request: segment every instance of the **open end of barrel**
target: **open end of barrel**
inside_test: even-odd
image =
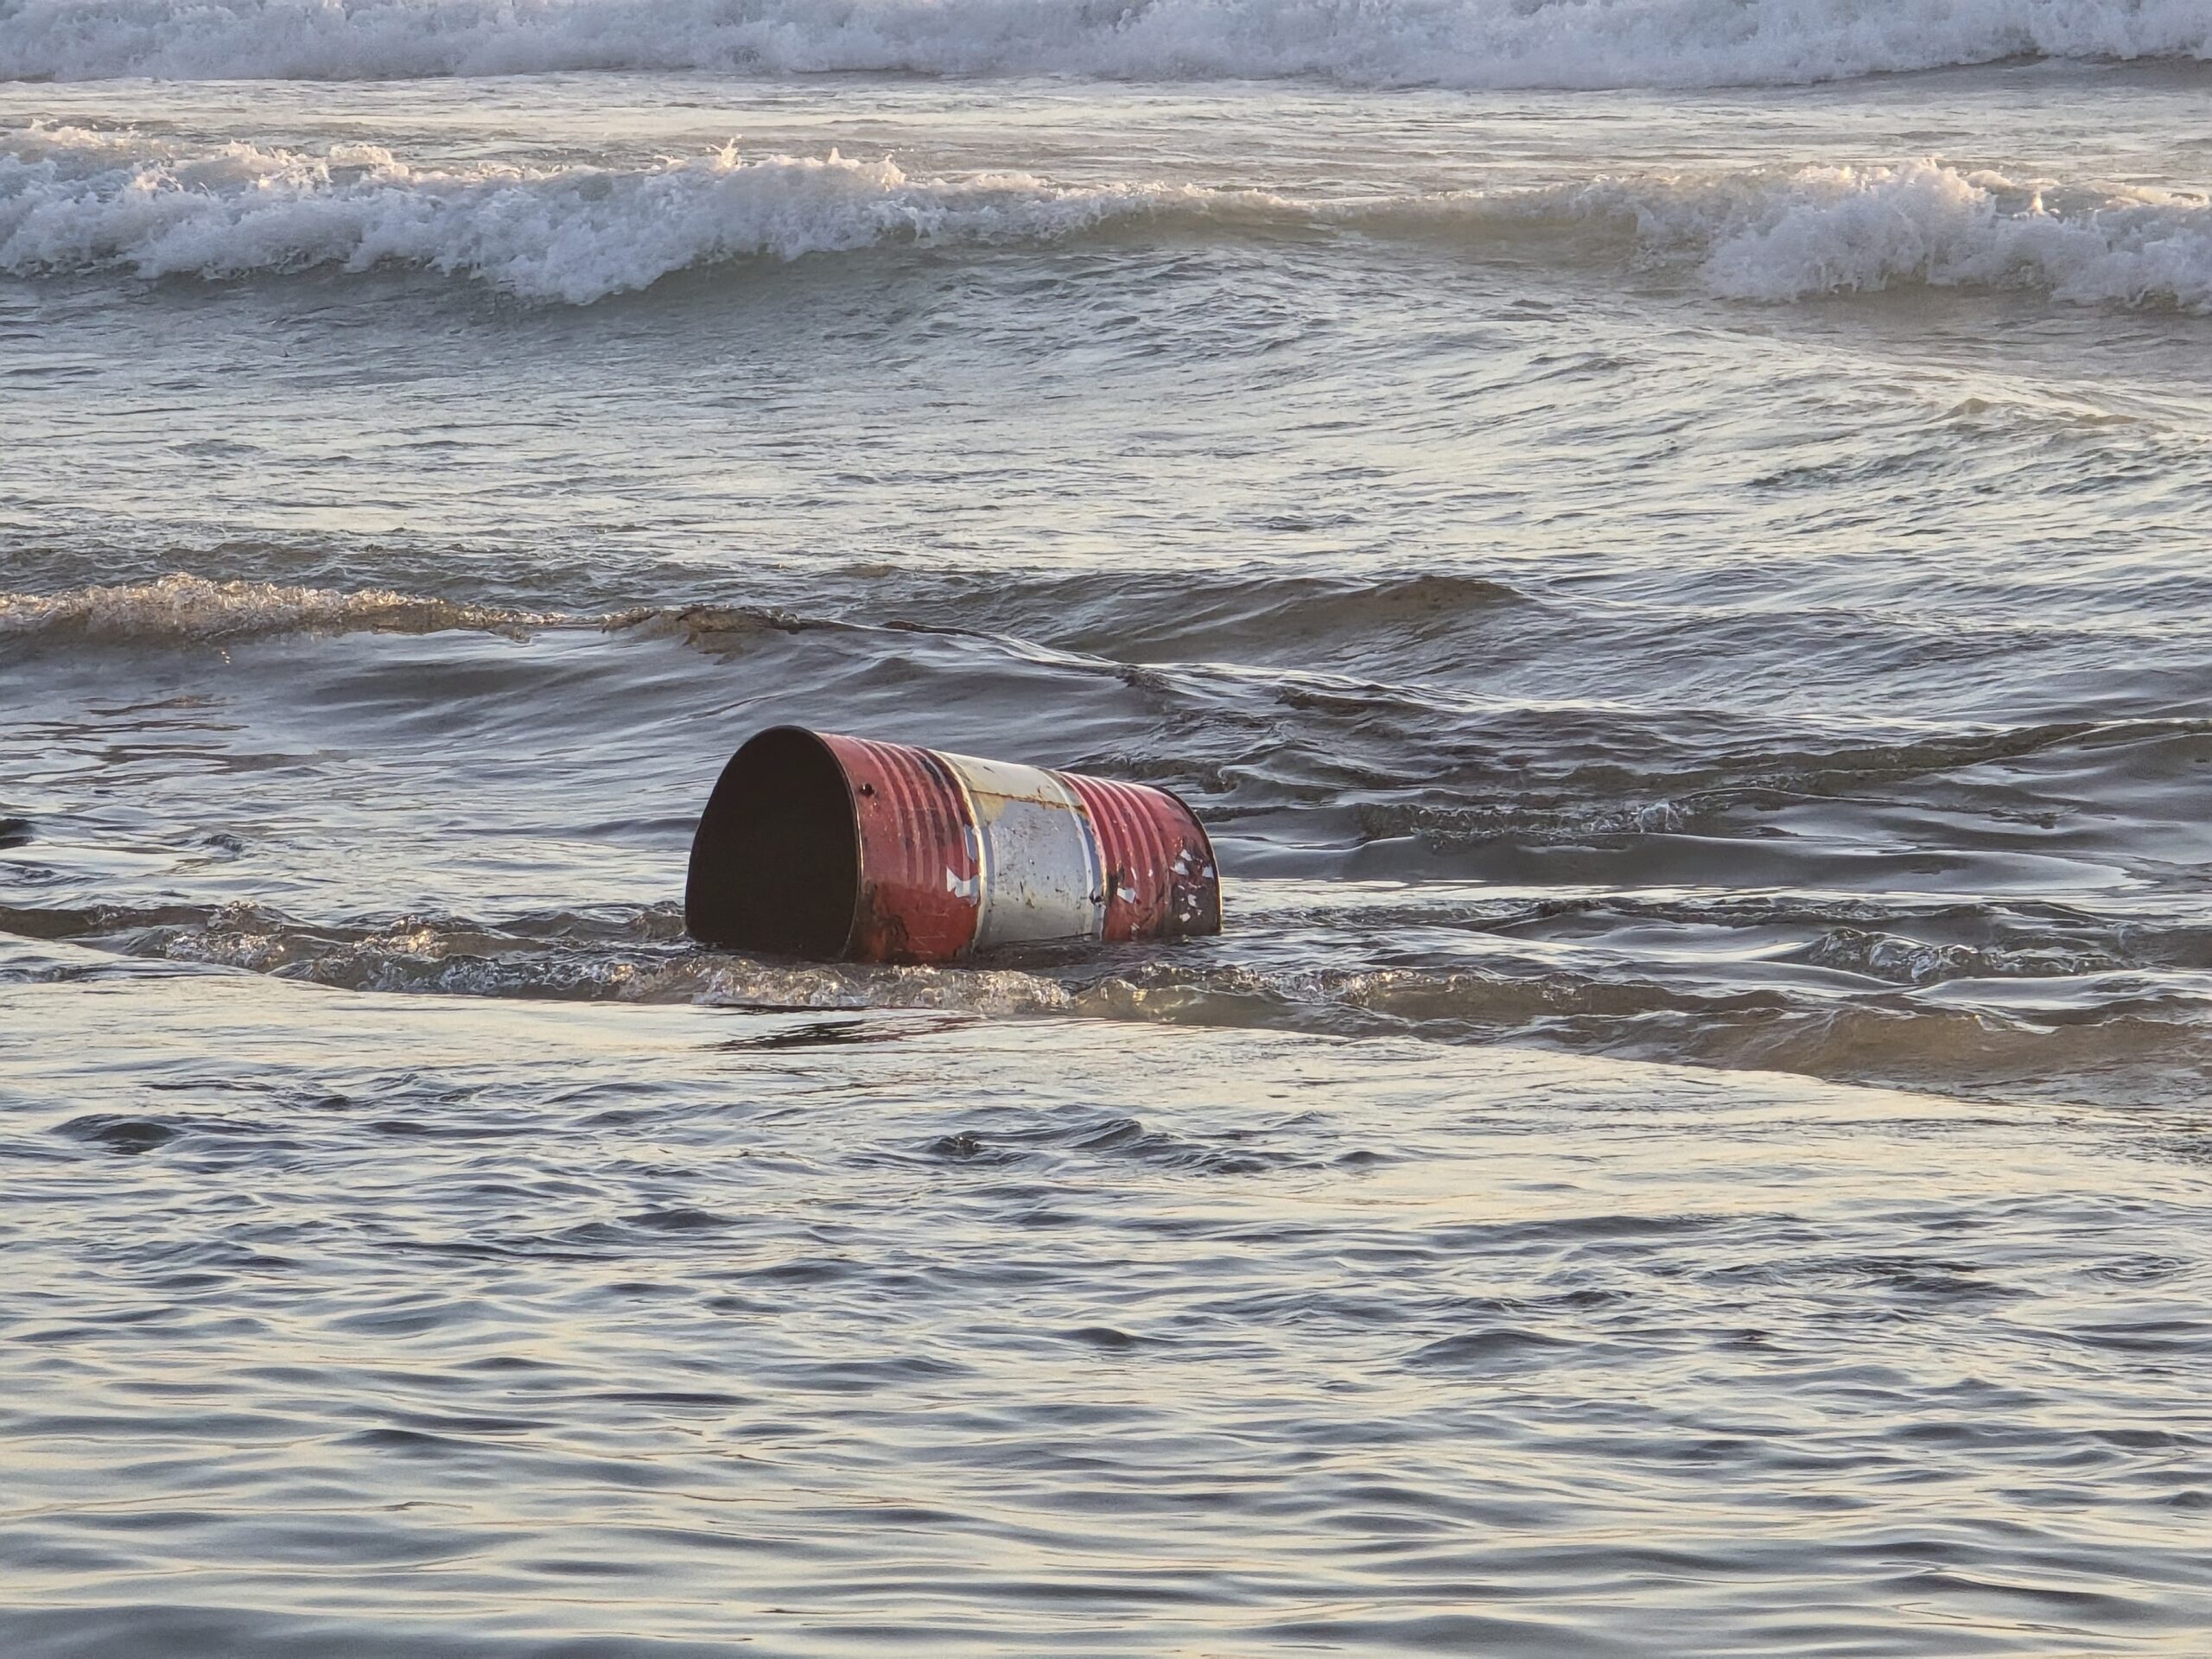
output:
[[[857,901],[859,864],[858,832],[847,779],[823,740],[801,728],[783,727],[763,732],[746,743],[723,769],[694,836],[685,893],[686,930],[703,942],[740,950],[825,959],[842,957],[848,949]]]

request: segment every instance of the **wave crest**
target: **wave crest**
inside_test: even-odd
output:
[[[461,629],[514,633],[569,620],[558,614],[510,610],[375,589],[345,591],[240,581],[219,582],[179,574],[144,583],[83,588],[48,595],[0,592],[0,637],[13,634],[107,641],[208,641],[279,632],[382,632],[422,633]]]
[[[0,77],[364,79],[585,70],[1069,75],[1118,79],[1311,79],[1357,86],[1440,85],[1463,88],[1672,86],[1802,83],[2030,57],[2212,59],[2212,15],[2196,0],[1903,0],[1872,7],[1860,0],[1154,0],[1130,6],[1086,0],[16,0],[0,35]]]
[[[1200,200],[1217,213],[1243,198],[1166,185],[1057,186],[1023,174],[913,180],[890,161],[776,156],[746,162],[730,151],[638,169],[488,164],[454,169],[413,167],[374,145],[340,145],[321,155],[233,143],[199,151],[73,128],[35,128],[12,136],[0,154],[0,271],[21,275],[120,268],[145,279],[177,275],[218,277],[324,268],[360,272],[386,263],[471,276],[524,298],[581,303],[645,287],[679,270],[750,257],[789,258],[899,243],[1037,241]]]
[[[1878,290],[1904,284],[2041,289],[2065,302],[2168,302],[2195,310],[2212,308],[2212,207],[2202,199],[2145,189],[2046,189],[1987,172],[1967,173],[1927,161],[1897,168],[1807,168],[1749,203],[1696,217],[1686,233],[1707,244],[1700,272],[1708,289],[1724,297],[1773,302],[1830,293]]]
[[[1617,235],[1647,267],[1685,269],[1717,297],[1767,302],[1920,286],[2041,291],[2063,302],[2166,305],[2212,310],[2212,202],[2193,193],[2113,184],[2069,185],[2032,181],[1923,159],[1896,165],[1826,166],[1611,177],[1529,189],[1459,193],[1316,207],[1317,216],[1370,231],[1490,240],[1582,230]]]
[[[899,245],[1041,245],[1140,223],[1163,233],[1230,238],[1274,234],[1427,238],[1524,249],[1533,240],[1563,266],[1593,259],[1682,269],[1719,297],[1770,302],[1916,285],[2037,290],[2060,300],[2212,309],[2212,207],[2197,196],[2127,187],[2040,185],[1924,161],[1891,167],[1830,167],[1604,178],[1541,188],[1303,200],[1254,191],[1135,181],[1073,187],[1019,173],[915,179],[887,160],[714,156],[640,168],[413,167],[372,146],[339,146],[317,155],[237,143],[194,150],[132,135],[41,126],[0,137],[0,272],[25,276],[104,270],[211,278],[397,265],[474,279],[529,301],[588,303],[695,268]]]

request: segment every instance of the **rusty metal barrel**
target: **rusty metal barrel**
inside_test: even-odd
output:
[[[718,779],[693,839],[685,893],[685,927],[702,942],[747,950],[828,960],[939,964],[1006,945],[1140,940],[1217,933],[1221,926],[1221,890],[1211,840],[1186,804],[1164,789],[785,726],[760,732],[736,751]]]

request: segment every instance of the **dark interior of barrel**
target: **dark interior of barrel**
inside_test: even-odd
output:
[[[760,734],[745,744],[722,771],[694,837],[685,893],[685,927],[702,942],[746,950],[824,959],[841,957],[848,946],[857,899],[858,840],[848,783],[832,753],[817,736],[798,728],[779,728]]]

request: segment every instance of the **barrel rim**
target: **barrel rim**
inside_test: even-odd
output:
[[[836,776],[843,798],[845,817],[854,851],[855,878],[851,885],[844,927],[834,959],[849,959],[860,919],[864,877],[861,866],[863,837],[852,779],[843,761],[828,739],[830,734],[791,721],[758,729],[734,752],[718,776],[695,833],[686,884],[686,928],[702,939],[692,926],[693,891],[702,838],[727,787],[733,786],[748,755],[766,741],[802,739],[817,753]]]
[[[866,881],[865,842],[852,777],[845,764],[828,740],[831,734],[799,724],[789,722],[764,728],[740,747],[740,753],[760,740],[776,734],[789,734],[804,738],[827,759],[838,778],[843,796],[846,820],[854,841],[855,875],[845,928],[837,949],[837,960],[849,959],[859,921]]]

